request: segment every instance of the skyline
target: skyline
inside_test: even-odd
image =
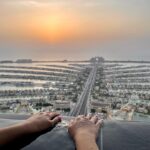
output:
[[[0,60],[5,59],[30,58],[43,60],[68,59],[86,59],[98,55],[110,59],[122,59],[126,60],[130,59],[137,60],[150,60],[150,51],[149,53],[150,45],[150,12],[149,8],[150,4],[149,0],[129,0],[125,1],[115,0],[110,0],[106,1],[102,0],[79,0],[75,1],[61,0],[13,0],[0,0],[0,51],[4,56],[0,56]]]

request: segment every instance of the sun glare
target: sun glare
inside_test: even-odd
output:
[[[44,17],[43,16],[38,18],[33,21],[32,27],[32,31],[31,36],[35,37],[43,41],[47,42],[51,42],[53,43],[62,41],[68,38],[73,34],[73,30],[75,29],[75,22],[74,24],[71,20],[71,18],[58,14],[60,15],[51,15]]]

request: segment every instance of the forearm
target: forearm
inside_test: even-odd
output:
[[[27,126],[23,123],[21,123],[13,126],[0,129],[0,145],[6,145],[18,139],[19,139],[28,134]]]
[[[92,137],[88,136],[84,136],[82,135],[78,137],[77,137],[75,141],[76,147],[77,150],[86,150],[84,149],[89,150],[99,150],[98,145],[97,147],[96,140]]]

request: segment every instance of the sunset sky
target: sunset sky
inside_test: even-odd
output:
[[[126,60],[130,59],[141,60],[150,60],[150,0],[0,0],[0,59],[32,58],[38,60],[75,59],[73,60],[86,59],[96,55],[103,56],[107,59],[122,59]]]

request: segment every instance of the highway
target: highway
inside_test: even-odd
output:
[[[82,93],[81,94],[79,99],[77,103],[71,111],[69,115],[70,116],[85,115],[90,112],[89,105],[89,100],[91,92],[92,89],[95,81],[97,70],[97,64],[94,64],[94,65],[85,84],[85,86]]]

